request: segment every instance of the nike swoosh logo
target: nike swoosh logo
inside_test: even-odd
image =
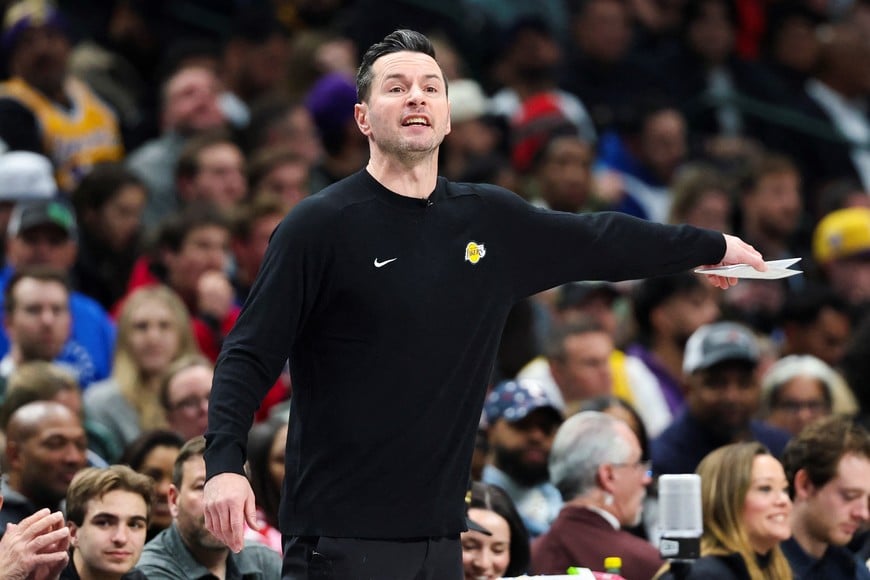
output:
[[[380,268],[398,259],[399,258],[394,258],[385,260],[383,261],[379,261],[376,257],[374,261],[374,265],[376,268]]]

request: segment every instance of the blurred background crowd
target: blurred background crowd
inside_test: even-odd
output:
[[[164,528],[172,521],[166,503],[173,459],[182,443],[205,432],[213,364],[254,280],[273,229],[298,201],[365,167],[369,147],[353,120],[359,52],[399,26],[430,35],[449,84],[452,130],[441,147],[439,172],[450,180],[496,183],[541,207],[568,212],[614,210],[661,223],[686,223],[740,235],[770,259],[798,257],[801,275],[777,281],[746,281],[722,293],[692,274],[630,282],[583,281],[554,289],[516,304],[505,329],[476,446],[471,510],[504,504],[513,533],[511,573],[562,568],[553,540],[536,543],[530,560],[528,541],[557,528],[562,508],[598,484],[576,481],[572,456],[559,446],[559,438],[629,437],[617,425],[587,418],[558,436],[579,411],[605,412],[631,428],[640,490],[630,501],[650,507],[609,517],[647,544],[629,561],[655,557],[655,477],[670,473],[692,473],[707,453],[730,443],[757,440],[775,457],[810,424],[832,414],[866,425],[870,416],[870,2],[864,0],[193,0],[0,1],[0,260],[4,325],[0,334],[0,424],[7,436],[6,470],[21,463],[23,429],[16,411],[38,400],[61,402],[88,441],[77,453],[56,453],[4,486],[8,512],[10,491],[36,506],[53,506],[64,497],[69,480],[44,476],[123,461],[158,481],[152,524]],[[251,475],[266,530],[251,537],[281,550],[275,529],[291,378],[284,372],[263,403],[250,442]],[[591,454],[583,465],[629,465]],[[603,490],[599,512],[614,505],[615,490]],[[597,552],[586,565],[602,568]]]

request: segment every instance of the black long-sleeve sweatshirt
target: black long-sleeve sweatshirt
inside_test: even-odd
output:
[[[686,226],[664,226],[613,213],[574,215],[535,208],[513,193],[493,186],[450,183],[440,178],[428,201],[401,196],[385,188],[364,170],[301,202],[274,232],[259,276],[218,360],[210,403],[206,458],[208,478],[223,472],[243,473],[245,443],[255,410],[289,356],[293,390],[280,525],[284,534],[388,539],[453,535],[465,529],[464,502],[474,438],[502,328],[509,310],[517,300],[568,281],[637,279],[719,262],[726,251],[722,234]]]

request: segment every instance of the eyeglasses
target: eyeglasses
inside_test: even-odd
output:
[[[808,401],[784,400],[776,403],[776,408],[780,409],[789,413],[796,414],[803,410],[807,410],[814,414],[819,414],[830,410],[830,405],[824,401]]]
[[[186,411],[197,410],[202,406],[208,404],[209,396],[200,396],[192,395],[185,398],[170,406],[170,410],[182,410]]]
[[[610,465],[615,468],[622,467],[626,467],[633,468],[642,472],[648,477],[652,477],[652,460],[639,460],[635,462],[623,463],[614,463]]]

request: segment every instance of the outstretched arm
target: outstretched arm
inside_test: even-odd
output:
[[[738,237],[726,234],[723,234],[726,242],[726,250],[720,265],[747,264],[759,271],[766,271],[768,268],[761,254],[750,245]],[[712,285],[722,289],[726,289],[737,284],[738,280],[732,277],[714,276],[706,276]]]

